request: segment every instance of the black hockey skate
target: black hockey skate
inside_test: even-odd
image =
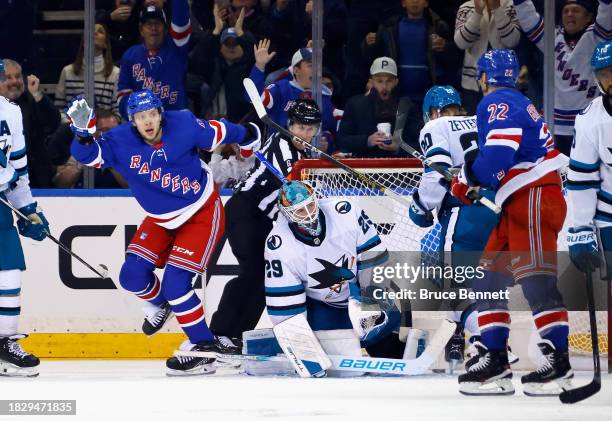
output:
[[[467,351],[468,359],[465,363],[466,370],[475,363],[478,362],[479,358],[486,353],[487,349],[480,341],[480,335],[476,335],[471,337],[469,341],[470,345]],[[508,346],[508,361],[511,366],[519,361],[519,357],[513,353],[510,346]]]
[[[20,334],[7,337],[0,338],[0,376],[19,377],[32,377],[40,375],[37,368],[41,361],[37,357],[24,351],[17,340],[27,337],[27,335]]]
[[[445,347],[445,359],[449,364],[449,370],[451,374],[452,374],[456,367],[464,360],[465,340],[464,333],[462,327],[458,325],[457,329],[451,338],[450,338]]]
[[[502,351],[490,351],[483,347],[485,352],[479,349],[479,357],[478,361],[470,365],[467,373],[460,375],[458,379],[460,385],[459,389],[460,393],[467,395],[509,395],[514,394],[514,388],[512,384],[512,374],[508,360],[508,355],[506,350]]]
[[[237,339],[231,339],[226,336],[215,336],[213,341],[215,346],[215,352],[219,354],[223,354],[228,356],[228,358],[223,358],[223,356],[219,356],[219,357],[215,363],[216,366],[221,367],[237,368],[241,366],[241,362],[237,360],[233,360],[229,357],[232,355],[240,355],[242,352],[242,346],[235,344],[241,340]]]
[[[157,308],[157,311],[152,311],[146,316],[142,326],[142,330],[147,336],[151,336],[158,332],[173,315],[170,304],[166,302],[162,306]]]
[[[537,344],[545,358],[544,364],[534,371],[521,377],[521,381],[524,393],[529,396],[557,396],[562,392],[572,388],[571,379],[573,376],[573,371],[570,365],[568,351],[562,351],[556,350],[551,342],[547,340]]]
[[[216,371],[216,367],[214,366],[215,358],[208,358],[185,356],[173,356],[166,361],[167,372],[165,373],[169,376],[189,376],[209,374],[214,374]],[[186,350],[202,352],[218,352],[216,347],[214,341],[204,341],[192,346],[188,349],[181,347],[181,349]]]

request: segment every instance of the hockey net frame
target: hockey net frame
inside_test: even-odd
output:
[[[427,233],[433,234],[440,227],[436,224],[432,229],[422,229],[413,224],[409,219],[406,205],[386,196],[366,185],[352,175],[325,159],[304,159],[295,163],[291,172],[291,178],[309,181],[323,197],[351,197],[357,200],[374,222],[389,251],[423,251],[428,245]],[[354,169],[367,174],[377,181],[409,200],[420,179],[423,168],[421,161],[411,158],[349,158],[338,160]],[[572,355],[590,356],[592,352],[588,311],[571,311],[570,316],[570,351]],[[597,311],[597,318],[600,355],[608,354],[608,340],[612,323],[612,294],[608,283],[607,295],[608,311]],[[531,318],[529,312],[519,312],[518,318],[526,321]],[[561,251],[565,248],[563,232],[559,234]],[[612,360],[608,357],[608,371],[612,372]],[[513,324],[517,315],[512,314]],[[408,241],[401,240],[404,237],[409,237]]]

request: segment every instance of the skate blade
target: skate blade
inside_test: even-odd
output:
[[[571,382],[571,378],[565,378],[551,381],[546,383],[527,383],[523,384],[523,393],[528,396],[535,397],[554,397],[559,395],[565,391],[574,388]]]
[[[242,363],[241,361],[234,360],[227,358],[229,359],[224,359],[219,356],[220,357],[216,359],[214,363],[213,363],[215,367],[220,368],[234,368],[236,369],[241,367]]]
[[[5,377],[35,377],[39,375],[38,366],[32,367],[20,367],[10,363],[6,362],[0,362],[0,376]]]
[[[471,382],[460,383],[459,392],[465,395],[472,396],[487,396],[508,395],[512,395],[516,392],[510,378],[502,378],[487,383]]]
[[[203,366],[199,366],[189,370],[177,370],[166,368],[166,375],[169,377],[180,377],[199,376],[213,374],[216,372],[216,368],[211,364]]]

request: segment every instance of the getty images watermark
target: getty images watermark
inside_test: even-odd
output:
[[[436,265],[414,265],[407,263],[395,263],[394,265],[380,266],[374,267],[372,271],[372,283],[379,284],[392,280],[396,285],[409,284],[414,284],[419,281],[424,280],[429,281],[433,284],[445,285],[446,281],[452,281],[456,287],[451,289],[433,290],[429,287],[416,289],[404,288],[397,290],[374,289],[371,297],[377,300],[397,299],[420,300],[436,300],[479,299],[496,300],[509,298],[509,291],[505,290],[480,292],[475,292],[471,290],[471,281],[484,278],[486,270],[482,266],[460,265],[448,266]],[[460,287],[464,283],[470,287]]]
[[[0,415],[76,415],[76,400],[0,400]]]

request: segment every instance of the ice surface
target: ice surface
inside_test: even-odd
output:
[[[224,369],[213,375],[184,378],[167,378],[164,372],[164,360],[142,361],[42,361],[40,377],[31,379],[0,378],[0,399],[77,399],[77,417],[46,416],[42,419],[123,421],[142,420],[184,421],[193,420],[201,421],[266,419],[283,420],[371,420],[375,421],[402,420],[408,421],[437,420],[451,421],[460,420],[581,421],[612,420],[612,376],[604,374],[602,391],[590,399],[572,406],[561,404],[557,398],[532,398],[522,395],[518,372],[513,380],[518,392],[514,396],[494,397],[466,397],[458,393],[456,376],[434,374],[420,377],[389,378],[375,377],[344,379],[257,378],[237,374],[236,370]],[[582,385],[591,380],[591,373],[579,373],[573,384]],[[15,420],[24,421],[24,417],[0,416],[0,420]]]

